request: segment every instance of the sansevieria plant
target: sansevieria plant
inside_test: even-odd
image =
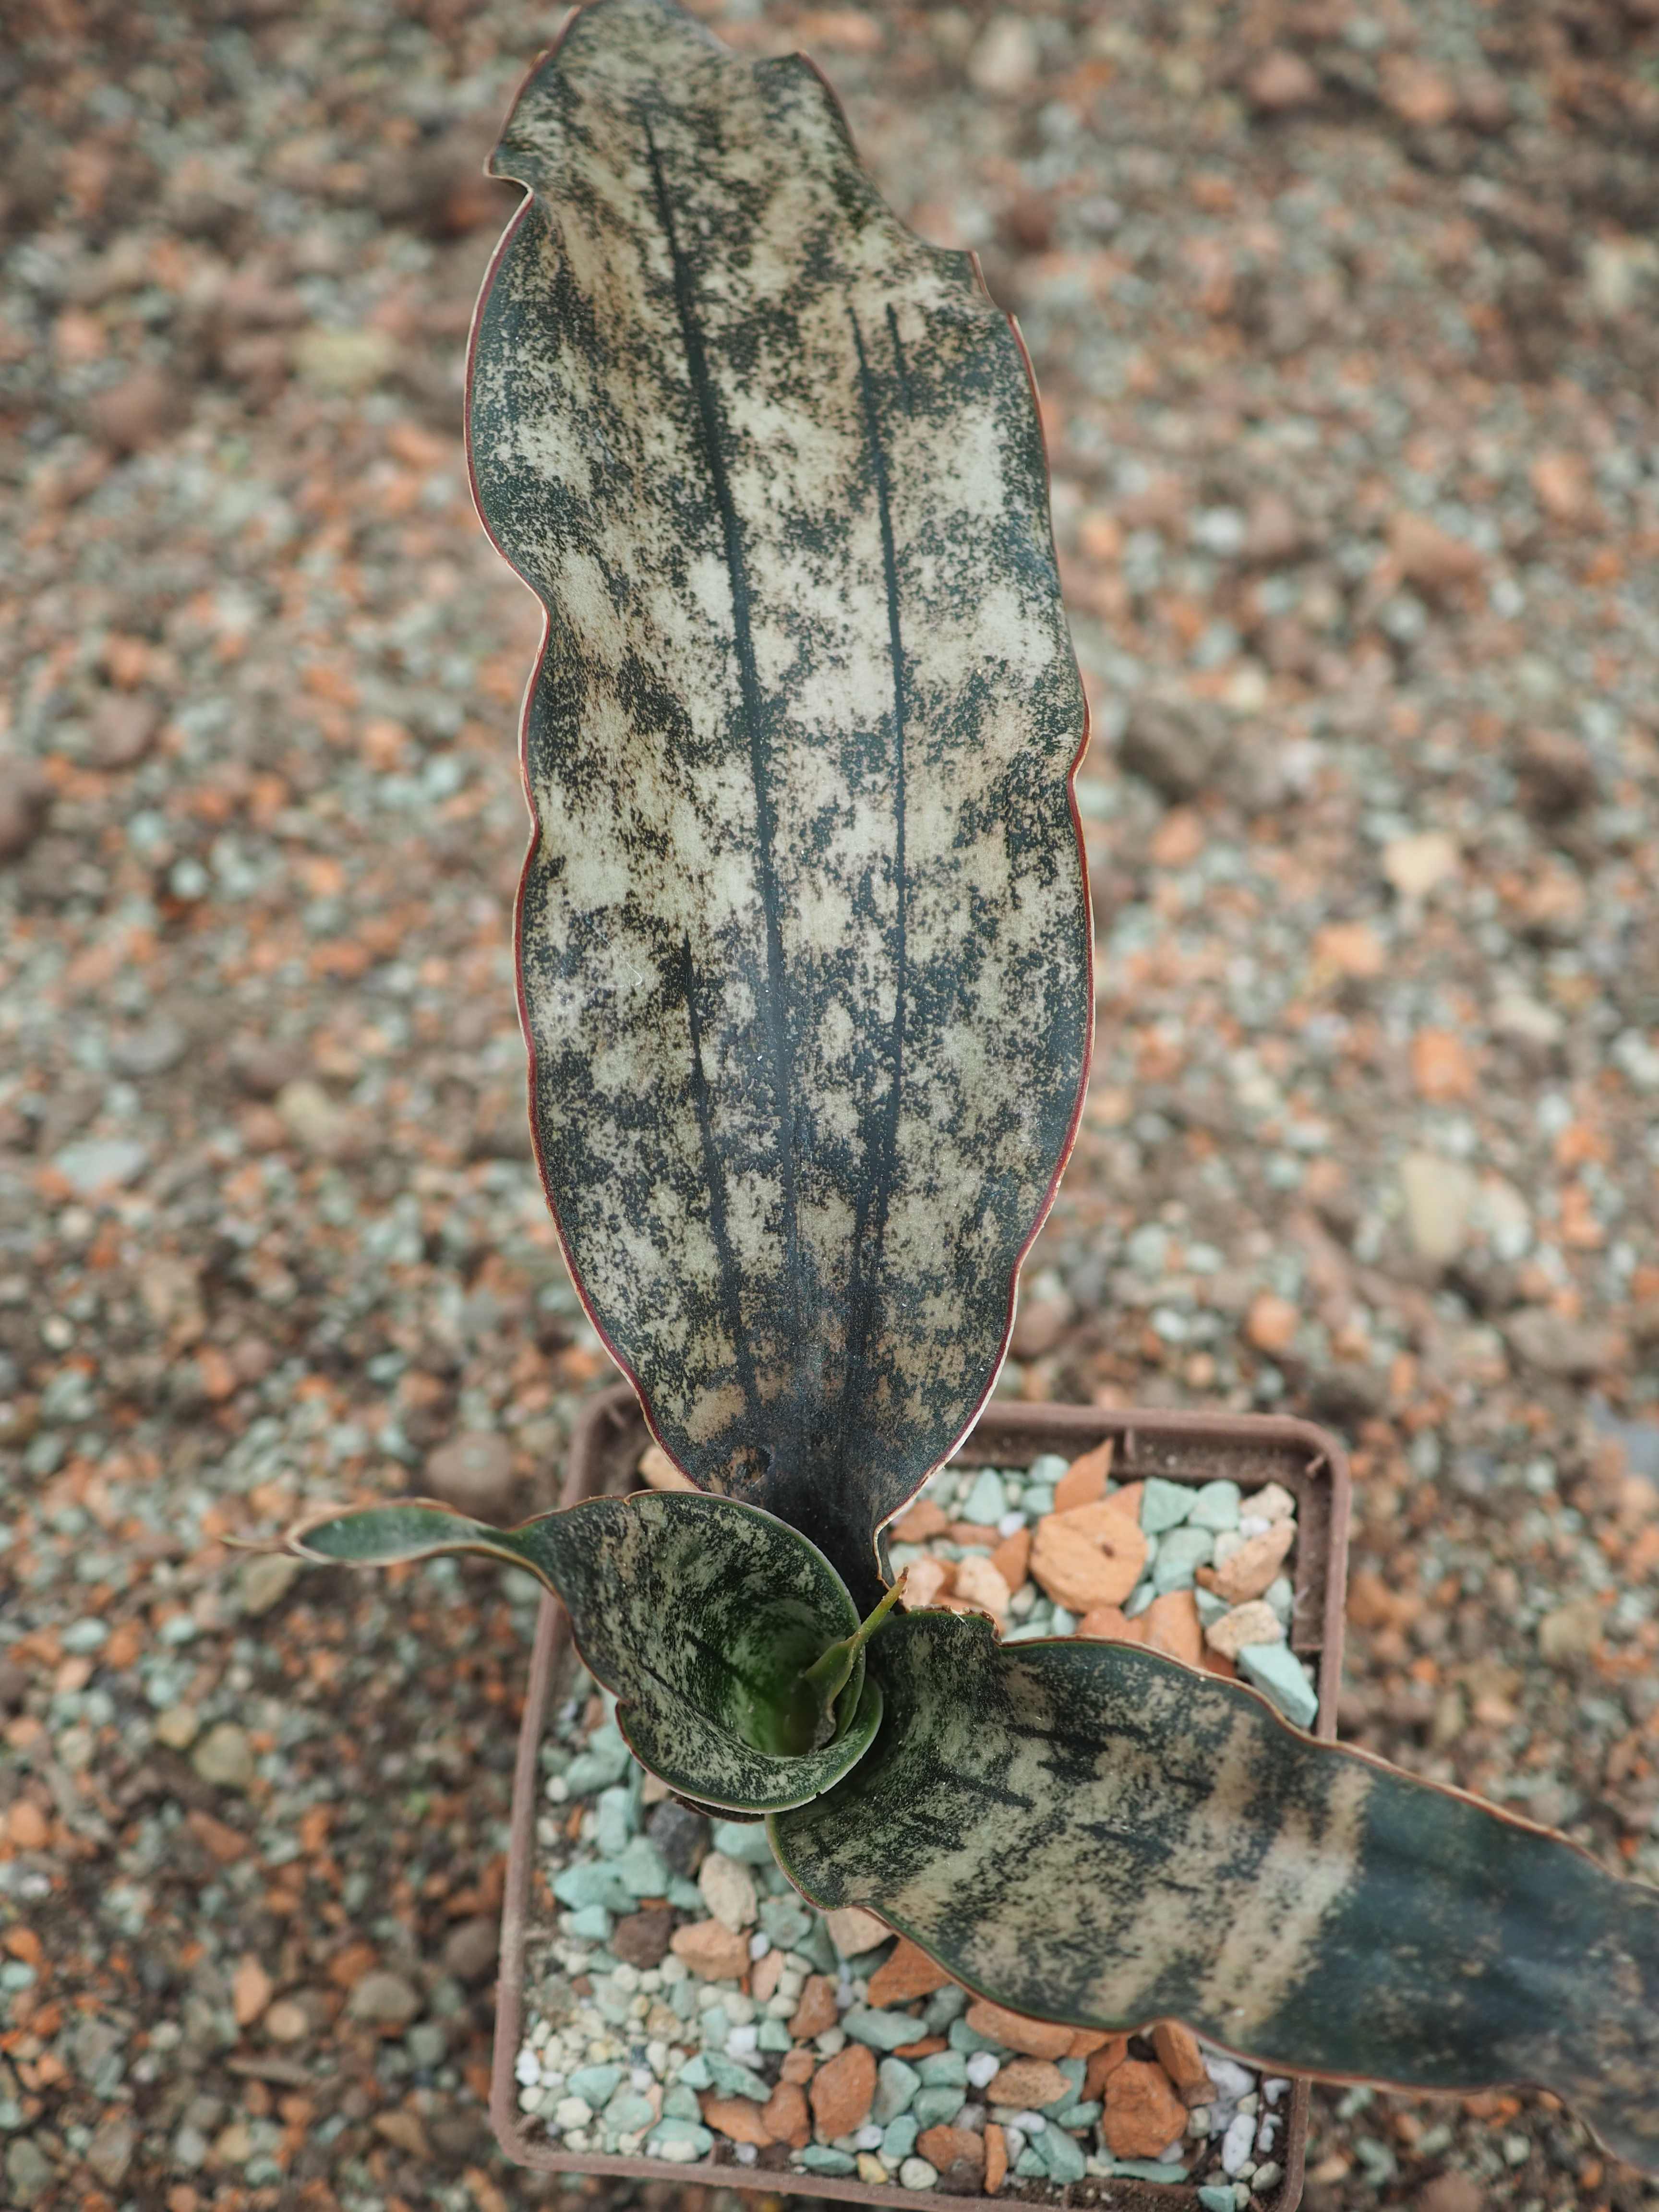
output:
[[[641,1762],[693,1802],[766,1819],[778,1863],[813,1904],[866,1906],[973,1989],[1020,2013],[1115,2032],[1170,2017],[1270,2069],[1441,2090],[1526,2081],[1559,2092],[1622,2157],[1659,2171],[1659,1891],[1613,1878],[1565,1839],[1293,1729],[1255,1693],[1130,1644],[1000,1642],[987,1618],[905,1607],[885,1572],[882,1529],[972,1425],[1005,1351],[1018,1264],[1048,1204],[1076,1124],[1091,1037],[1091,925],[1070,778],[1085,738],[1085,704],[1060,604],[1040,431],[1023,346],[964,255],[929,247],[896,222],[860,167],[833,98],[807,63],[735,59],[669,0],[595,0],[523,88],[492,166],[527,189],[486,283],[475,331],[467,426],[477,501],[492,538],[545,606],[548,631],[524,711],[523,763],[536,826],[518,907],[518,952],[537,1153],[574,1281],[664,1446],[697,1492],[592,1500],[504,1532],[421,1502],[314,1515],[289,1539],[301,1558],[370,1565],[472,1550],[524,1565],[556,1592]]]

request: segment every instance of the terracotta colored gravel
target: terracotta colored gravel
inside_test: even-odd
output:
[[[477,157],[552,15],[462,0],[163,8],[45,0],[7,27],[0,311],[0,2203],[92,2211],[507,2206],[548,2193],[498,2162],[483,2123],[492,1929],[530,1607],[474,1565],[380,1586],[282,1578],[228,1547],[313,1498],[443,1486],[488,1512],[549,1497],[575,1400],[606,1371],[564,1285],[529,1163],[505,939],[524,830],[509,733],[537,626],[470,517],[457,440],[459,350],[506,193],[477,179]],[[1043,389],[1060,554],[1097,736],[1079,787],[1098,923],[1099,1054],[1076,1160],[1031,1265],[1006,1388],[1033,1397],[1294,1408],[1338,1425],[1357,1446],[1346,1735],[1568,1830],[1607,1861],[1659,1880],[1659,448],[1652,9],[1405,0],[1389,9],[811,8],[741,0],[719,19],[750,51],[808,43],[836,80],[885,190],[927,236],[979,249],[993,289],[1019,309]],[[1316,2099],[1310,2207],[1534,2211],[1652,2202],[1542,2098],[1502,2093],[1448,2105],[1335,2090]]]

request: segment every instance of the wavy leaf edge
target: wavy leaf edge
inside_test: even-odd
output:
[[[714,1486],[665,1413],[647,1372],[611,1325],[589,1278],[554,1176],[537,1109],[538,1057],[526,981],[526,904],[546,830],[531,769],[531,723],[549,662],[555,627],[553,604],[508,533],[492,520],[477,450],[477,400],[486,307],[538,200],[535,187],[522,173],[527,161],[511,144],[515,121],[534,87],[560,64],[575,33],[593,30],[612,9],[614,0],[597,0],[566,21],[555,42],[525,74],[488,170],[526,185],[526,198],[507,226],[479,292],[467,354],[467,456],[475,505],[490,542],[538,600],[543,628],[520,714],[519,757],[532,827],[520,881],[514,921],[520,1012],[530,1054],[531,1121],[538,1172],[573,1283],[596,1333],[640,1398],[647,1427],[672,1462],[702,1488]],[[994,1391],[1013,1329],[1020,1270],[1046,1218],[1080,1126],[1094,1024],[1093,960],[1085,842],[1075,791],[1075,776],[1090,742],[1088,705],[1068,640],[1064,653],[1078,703],[1068,759],[1055,784],[1064,793],[1072,872],[1076,878],[1082,1032],[1074,1078],[1069,1082],[1066,1126],[1003,1279],[996,1329],[987,1333],[981,1387],[957,1409],[951,1433],[938,1436],[926,1461],[909,1467],[903,1489],[888,1493],[864,1530],[859,1553],[837,1560],[863,1606],[880,1585],[882,1533],[959,1446]],[[1006,333],[1018,356],[1024,402],[1042,460],[1040,521],[1047,561],[1054,566],[1047,462],[1034,371],[1017,319],[992,299],[975,255],[925,241],[889,209],[860,163],[835,93],[814,63],[799,54],[756,61],[732,53],[678,8],[650,0],[665,22],[685,29],[762,87],[790,71],[803,72],[836,122],[851,173],[888,225],[942,270],[947,270]]]

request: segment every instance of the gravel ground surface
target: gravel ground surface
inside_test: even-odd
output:
[[[40,2208],[502,2207],[551,2193],[500,2163],[483,2121],[495,1912],[531,1606],[475,1566],[361,1583],[235,1554],[303,1502],[416,1486],[505,1513],[549,1498],[574,1407],[608,1371],[565,1284],[527,1152],[507,934],[525,827],[510,731],[538,625],[471,516],[458,444],[460,349],[475,287],[510,198],[476,164],[550,18],[506,4],[40,0],[5,43],[0,622],[10,724],[0,743],[0,2202]],[[1097,736],[1081,783],[1099,926],[1100,1048],[1085,1135],[1033,1266],[1008,1389],[1036,1396],[1304,1409],[1348,1434],[1358,1472],[1346,1735],[1566,1829],[1607,1860],[1659,1879],[1659,26],[1652,0],[1249,0],[1240,6],[805,9],[736,1],[704,12],[747,51],[815,51],[890,198],[929,236],[979,247],[994,291],[1020,313],[1045,395],[1058,532]],[[1337,2091],[1317,2098],[1309,2203],[1456,2212],[1659,2202],[1537,2098],[1438,2104]]]

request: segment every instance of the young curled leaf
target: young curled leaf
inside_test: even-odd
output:
[[[1120,2033],[1169,2017],[1275,2070],[1357,2078],[1411,2088],[1460,2090],[1522,2081],[1556,2091],[1619,2156],[1659,2171],[1659,1891],[1611,1876],[1564,1839],[1290,1728],[1256,1695],[1130,1644],[1080,1640],[1003,1646],[974,1618],[919,1612],[896,1623],[876,1648],[888,1719],[872,1752],[820,1801],[773,1818],[773,1845],[792,1880],[821,1907],[865,1906],[918,1943],[964,1984],[1017,2012]]]
[[[808,1670],[860,1632],[856,1609],[832,1566],[808,1540],[767,1513],[732,1500],[692,1493],[641,1494],[623,1498],[599,1498],[501,1530],[426,1501],[315,1515],[289,1533],[289,1549],[307,1560],[381,1565],[462,1551],[483,1553],[526,1568],[563,1601],[585,1663],[618,1698],[618,1723],[644,1764],[678,1792],[725,1809],[760,1813],[794,1805],[822,1792],[864,1753],[879,1726],[883,1698],[859,1651],[851,1668],[826,1692]]]
[[[1090,939],[1084,861],[1068,788],[1086,717],[1060,599],[1040,428],[1021,342],[965,255],[925,244],[880,201],[823,81],[798,57],[750,64],[667,0],[595,0],[524,85],[491,167],[529,188],[480,301],[469,386],[469,450],[485,526],[548,611],[549,637],[526,705],[523,754],[537,830],[519,905],[519,952],[538,1161],[580,1289],[675,1461],[703,1487],[761,1504],[812,1536],[866,1608],[879,1596],[875,1532],[947,1455],[991,1389],[1010,1324],[1014,1275],[1070,1146],[1088,1054]]]

